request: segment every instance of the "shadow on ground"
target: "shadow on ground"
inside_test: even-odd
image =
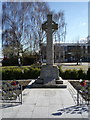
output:
[[[52,113],[52,115],[57,116],[61,116],[63,114],[79,114],[88,113],[89,112],[88,107],[87,105],[84,105],[80,106],[72,106],[62,109],[57,110],[57,112],[56,113]]]
[[[1,109],[12,107],[18,106],[22,104],[20,103],[5,103],[7,104],[2,104],[2,106],[0,108]]]

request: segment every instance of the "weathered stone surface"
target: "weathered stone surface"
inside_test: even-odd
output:
[[[63,84],[63,81],[59,80],[56,80],[56,84]]]
[[[58,67],[54,65],[54,51],[53,42],[52,35],[54,31],[58,29],[58,24],[55,23],[52,19],[52,15],[50,14],[48,15],[47,16],[47,20],[43,25],[42,23],[42,28],[45,32],[46,31],[47,36],[47,40],[46,53],[46,65],[42,66],[40,75],[40,79],[43,79],[45,85],[47,83],[50,84],[55,84],[55,80],[53,79],[59,79],[59,72]]]
[[[47,40],[46,53],[46,64],[49,65],[53,65],[54,63],[54,49],[52,36],[53,32],[58,29],[58,24],[55,23],[52,19],[52,15],[50,14],[48,15],[47,16],[47,21],[43,24],[42,25],[42,30],[46,31],[47,36]]]
[[[60,76],[58,80],[57,78],[55,82],[57,83],[55,84],[63,84],[63,80]]]
[[[55,65],[54,64],[54,51],[53,42],[52,35],[54,31],[58,29],[58,24],[55,23],[52,19],[52,15],[47,15],[47,20],[43,25],[42,23],[42,28],[45,32],[46,31],[47,36],[47,40],[46,53],[46,65],[43,65],[41,69],[40,77],[36,80],[35,84],[32,85],[32,87],[37,87],[35,88],[39,87],[50,88],[56,88],[54,87],[59,88],[66,88],[66,85],[63,85],[63,81],[59,78],[59,71],[57,66]]]
[[[43,79],[38,79],[34,82],[37,84],[43,84],[44,83]]]
[[[59,71],[57,66],[53,65],[45,65],[43,66],[42,66],[40,75],[40,79],[44,79],[44,83],[49,82],[51,80],[55,79],[59,79]],[[46,80],[46,81],[45,82],[45,80]]]
[[[63,84],[34,84],[33,83],[32,88],[67,88],[67,85]]]

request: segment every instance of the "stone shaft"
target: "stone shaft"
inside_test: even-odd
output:
[[[52,15],[48,15],[47,18],[48,16],[47,22],[48,26],[47,31],[47,40],[46,53],[46,64],[49,65],[53,65],[54,61],[54,49],[52,35]]]

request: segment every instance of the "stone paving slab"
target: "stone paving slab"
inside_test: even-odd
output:
[[[46,89],[30,89],[28,88],[23,91],[23,101],[22,105],[20,104],[12,104],[8,106],[2,108],[2,117],[5,118],[88,118],[88,110],[87,106],[76,106],[76,105],[67,87],[66,89],[53,89],[55,88],[49,89],[50,88]]]

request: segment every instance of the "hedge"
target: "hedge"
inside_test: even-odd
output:
[[[40,69],[38,68],[25,67],[19,68],[21,67],[11,67],[13,68],[8,67],[4,67],[2,70],[2,79],[5,80],[19,79],[36,79],[40,74]]]
[[[87,79],[87,73],[86,73],[81,69],[79,70],[78,71],[78,79]]]
[[[2,61],[2,66],[19,66],[18,59],[18,57],[16,56],[9,58],[4,58]],[[26,55],[25,57],[24,55],[22,59],[21,57],[21,64],[24,65],[29,65],[33,64],[38,60],[36,56],[34,55]]]
[[[82,69],[78,70],[73,69],[75,70],[68,69],[70,70],[65,70],[62,75],[62,78],[65,79],[87,79],[87,75]]]
[[[18,79],[16,80],[21,79],[36,79],[39,75],[40,77],[40,71],[41,69],[36,67],[28,66],[21,67],[15,66],[11,67],[2,67],[2,72],[1,70],[2,74],[2,78],[3,80],[7,80]],[[64,79],[86,79],[90,80],[90,67],[87,72],[86,74],[82,69],[78,70],[73,69],[75,70],[68,70],[62,71],[61,67],[59,67],[59,76],[60,76]]]
[[[87,79],[90,80],[90,68],[88,68],[87,75]]]

